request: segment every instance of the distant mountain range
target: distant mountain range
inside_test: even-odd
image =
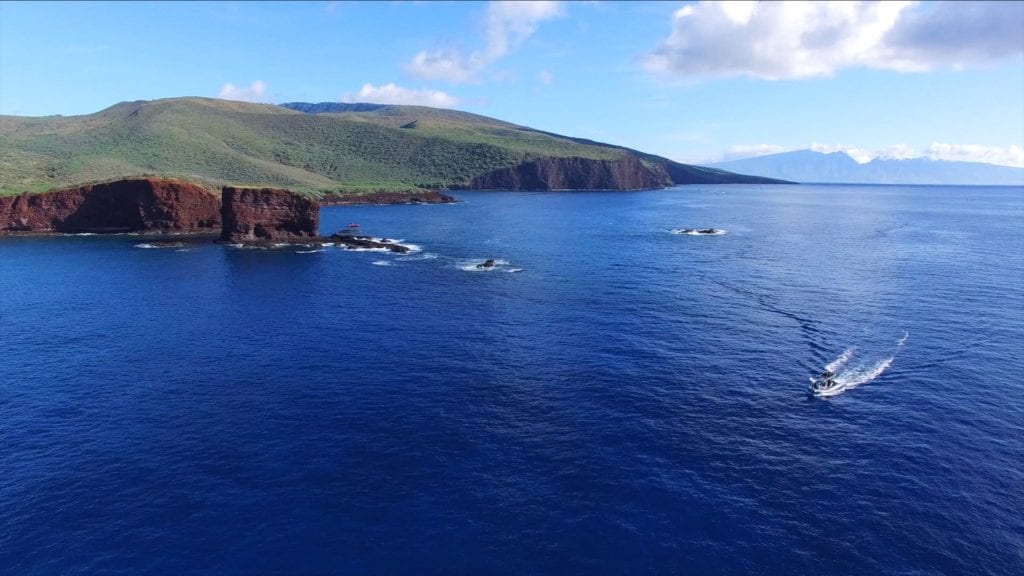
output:
[[[807,183],[842,183],[960,185],[1024,185],[1024,168],[1018,168],[971,162],[940,161],[923,158],[897,160],[877,158],[864,164],[860,164],[844,152],[822,153],[810,150],[800,150],[706,165],[714,168],[746,174]]]

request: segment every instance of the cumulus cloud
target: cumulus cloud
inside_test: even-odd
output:
[[[987,64],[1004,57],[1024,53],[1024,2],[953,2],[931,3],[889,1],[881,2],[702,2],[685,6],[674,13],[670,36],[642,60],[647,70],[682,77],[723,77],[744,75],[774,80],[831,75],[844,68],[861,67],[902,71],[921,71],[942,67],[962,68]]]
[[[1001,2],[946,2],[909,13],[885,38],[893,58],[906,62],[908,66],[927,69],[946,66],[959,69],[995,61],[1024,52],[1024,2],[1017,1]]]
[[[868,162],[878,156],[878,154],[868,150],[858,147],[840,144],[830,144],[812,143],[809,148],[814,151],[827,154],[838,152],[844,152],[856,161],[862,164]]]
[[[927,156],[934,160],[978,162],[1017,167],[1024,167],[1024,148],[1013,145],[1005,148],[999,147],[991,147],[973,144],[962,144],[932,143],[928,149]]]
[[[265,102],[266,83],[260,80],[257,80],[251,83],[249,87],[238,87],[231,83],[224,84],[219,93],[219,98],[223,99],[250,102]]]
[[[449,48],[419,51],[406,65],[406,71],[417,77],[430,80],[443,80],[455,83],[473,82],[482,70],[522,45],[534,33],[541,22],[561,16],[564,12],[562,2],[552,1],[494,1],[489,3],[485,19],[485,47],[465,55],[457,48]]]
[[[718,161],[725,161],[742,159],[780,153],[794,150],[793,148],[771,144],[762,144],[746,145],[743,144],[739,145],[730,146],[722,157]]]
[[[917,150],[910,146],[905,144],[895,144],[883,148],[877,151],[877,157],[884,159],[895,159],[900,160],[913,158],[921,156]]]
[[[474,54],[467,59],[456,47],[447,49],[425,50],[416,54],[405,67],[408,72],[416,77],[427,80],[441,80],[457,84],[474,81],[477,74],[486,64],[479,54]]]
[[[359,92],[355,94],[350,93],[343,95],[342,102],[364,102],[382,104],[420,105],[442,108],[451,108],[459,103],[459,99],[442,91],[426,89],[417,90],[401,87],[393,83],[389,83],[378,87],[366,82],[362,87]]]

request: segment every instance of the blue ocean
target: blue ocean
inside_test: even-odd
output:
[[[325,234],[357,222],[364,233],[410,245],[409,254],[325,248],[241,249],[193,238],[169,245],[132,235],[0,238],[0,572],[13,575],[100,574],[568,574],[1007,575],[1024,573],[1024,189],[1018,187],[782,186],[721,185],[638,192],[462,192],[454,205],[330,207],[321,212]],[[828,399],[810,396],[807,385],[827,366],[846,387]],[[684,233],[714,227],[720,234]]]

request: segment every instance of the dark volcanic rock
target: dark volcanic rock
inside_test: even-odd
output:
[[[199,231],[213,228],[220,223],[220,201],[215,194],[199,186],[182,181],[154,178],[138,178],[84,186],[40,194],[27,193],[16,196],[0,197],[0,232],[62,232],[67,233],[88,232]]]
[[[285,189],[224,187],[222,193],[222,202],[221,211],[223,223],[221,240],[231,242],[266,240],[290,240],[318,237],[319,219],[319,203]]]
[[[476,265],[476,269],[484,269],[493,268],[495,265],[495,259],[488,259],[484,262]]]
[[[499,169],[472,179],[466,188],[485,190],[558,190],[562,189],[581,190],[631,190],[669,187],[674,183],[662,166],[656,164],[648,165],[632,154],[615,160],[599,160],[576,157],[546,157],[527,160],[514,167]]]
[[[378,240],[368,236],[361,236],[340,232],[330,236],[329,240],[342,244],[349,248],[360,249],[386,249],[392,252],[404,254],[410,252],[410,248],[406,246],[384,239]]]
[[[425,191],[423,192],[377,192],[356,195],[326,194],[320,200],[320,206],[337,205],[381,205],[404,204],[422,204],[455,203],[455,198],[436,191]]]

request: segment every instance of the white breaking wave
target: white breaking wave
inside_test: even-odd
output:
[[[409,249],[409,253],[417,253],[422,251],[422,247],[419,245],[411,243],[405,243],[399,240],[394,243],[405,247]]]
[[[723,229],[713,229],[673,229],[669,231],[673,234],[681,235],[704,236],[719,236],[727,234],[727,231]]]
[[[382,266],[391,266],[391,262],[382,260],[377,260],[372,262],[373,265]]]
[[[355,252],[379,252],[383,253],[387,252],[391,252],[391,250],[385,247],[370,248],[362,247],[347,247],[346,245],[345,250]]]
[[[419,245],[410,243],[405,243],[400,239],[396,240],[392,239],[376,237],[366,237],[370,240],[378,243],[395,246],[403,246],[409,250],[404,254],[411,254],[421,252],[423,248]],[[369,248],[363,247],[356,247],[348,246],[343,243],[339,243],[336,245],[352,252],[385,252],[394,253],[391,249],[385,246]]]
[[[133,246],[137,248],[148,249],[158,249],[179,248],[183,248],[185,243],[175,242],[171,242],[169,243],[161,243],[157,244],[151,243],[144,243],[136,244]]]
[[[312,249],[308,250],[296,250],[295,253],[300,254],[305,254],[318,253],[324,251],[321,249]]]
[[[438,255],[433,253],[423,253],[415,255],[408,256],[404,256],[397,258],[398,260],[407,261],[429,260],[438,258]]]
[[[902,347],[906,342],[909,336],[909,332],[904,331],[906,332],[905,333],[903,337],[897,342],[897,347]]]
[[[486,272],[500,270],[508,272],[511,271],[521,271],[521,269],[510,269],[506,267],[511,263],[509,261],[501,259],[494,259],[494,265],[490,267],[478,267],[487,259],[477,259],[470,261],[462,261],[457,266],[460,270],[471,272]]]

